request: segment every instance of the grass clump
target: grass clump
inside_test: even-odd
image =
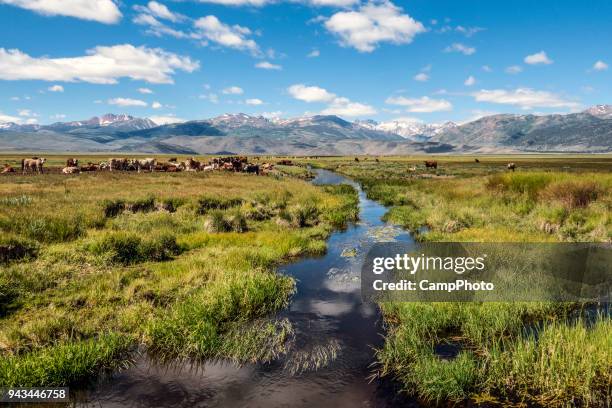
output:
[[[569,210],[577,208],[584,208],[597,199],[601,194],[601,188],[596,182],[587,180],[582,180],[578,181],[567,181],[554,183],[546,187],[541,193],[543,200],[560,202],[565,208]]]
[[[90,243],[86,245],[86,249],[93,254],[100,256],[112,263],[127,265],[148,261],[163,261],[171,259],[180,253],[181,249],[176,240],[175,236],[165,233],[153,238],[144,239],[134,233],[116,232],[106,234]]]
[[[38,386],[55,387],[74,385],[86,382],[97,375],[101,371],[110,371],[118,368],[125,364],[127,352],[131,346],[131,342],[125,337],[115,334],[107,334],[99,338],[78,342],[58,345],[29,354],[13,356],[0,359],[0,387],[34,387]]]
[[[201,215],[205,214],[212,210],[226,210],[230,208],[236,207],[242,204],[243,200],[239,198],[225,198],[210,196],[206,196],[199,199],[197,205],[197,213]]]

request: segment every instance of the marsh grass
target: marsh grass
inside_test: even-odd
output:
[[[356,210],[347,205],[354,197],[347,192],[331,193],[302,181],[286,177],[279,179],[238,174],[92,173],[69,178],[54,174],[37,177],[18,176],[2,178],[0,193],[3,197],[32,197],[0,208],[0,231],[5,242],[16,242],[38,248],[37,256],[12,257],[11,262],[0,265],[0,385],[68,385],[89,379],[102,370],[120,367],[125,358],[124,352],[142,346],[152,354],[174,358],[229,358],[237,362],[271,360],[282,353],[293,330],[284,322],[267,321],[265,317],[286,305],[295,288],[293,279],[275,273],[276,265],[298,256],[325,252],[325,240],[334,226],[350,221]],[[305,203],[311,206],[302,211],[300,227],[280,228],[272,219],[282,210],[296,211]],[[206,220],[217,213],[227,227],[211,231],[206,228]],[[333,223],[323,215],[331,211],[336,214]]]
[[[612,365],[611,322],[609,314],[600,315],[595,322],[575,319],[586,305],[557,303],[397,303],[380,304],[388,330],[384,346],[377,351],[378,375],[391,375],[400,380],[406,391],[430,404],[462,405],[477,401],[492,402],[498,405],[510,404],[561,407],[577,406],[600,407],[609,405],[612,386]],[[417,240],[428,241],[527,242],[568,241],[612,242],[612,158],[593,156],[588,158],[510,157],[480,157],[480,164],[474,164],[474,158],[437,157],[440,177],[434,177],[421,167],[423,158],[381,158],[378,164],[362,160],[358,163],[346,158],[325,158],[310,163],[346,174],[360,182],[369,197],[390,207],[385,219],[410,229]],[[435,353],[436,345],[458,341],[462,349],[455,358],[443,359]],[[518,170],[512,174],[504,168],[508,161],[517,162]]]

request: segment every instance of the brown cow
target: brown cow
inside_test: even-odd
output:
[[[507,168],[508,170],[512,170],[514,172],[516,168],[516,164],[513,162],[507,164]]]
[[[126,170],[128,166],[128,160],[125,158],[110,158],[108,162],[109,171],[118,170]]]
[[[4,167],[1,173],[12,173],[16,172],[14,168],[8,164],[4,164]]]
[[[477,158],[475,158],[475,163],[480,163],[480,160]]]
[[[79,160],[75,158],[68,158],[66,161],[66,167],[78,167],[79,165]]]
[[[22,173],[26,173],[28,169],[36,172],[43,173],[43,166],[47,159],[43,158],[34,158],[32,159],[22,159],[21,164]]]
[[[437,169],[438,165],[437,161],[429,161],[429,160],[424,162],[426,168],[430,168]]]
[[[183,163],[186,171],[195,171],[199,170],[200,166],[201,165],[199,161],[197,161],[192,157],[189,159],[188,159]]]

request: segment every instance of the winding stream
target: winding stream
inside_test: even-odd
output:
[[[91,389],[77,405],[83,407],[327,407],[360,407],[417,406],[414,402],[401,400],[394,385],[380,380],[368,381],[374,360],[373,348],[381,346],[383,339],[380,313],[375,305],[362,303],[360,295],[360,274],[361,264],[369,246],[375,242],[390,241],[412,242],[410,235],[395,226],[385,224],[380,219],[386,211],[385,207],[367,198],[357,183],[330,171],[318,170],[313,184],[334,184],[347,183],[358,189],[360,202],[360,221],[343,230],[332,233],[328,241],[328,250],[324,256],[307,258],[280,268],[280,272],[294,277],[297,282],[297,291],[288,309],[281,311],[278,317],[289,319],[295,330],[296,343],[294,349],[281,361],[270,364],[247,365],[240,368],[230,364],[218,362],[192,367],[162,367],[143,358],[130,368]],[[330,356],[318,370],[300,370],[295,374],[286,368],[294,360],[302,362],[303,356],[322,355]]]

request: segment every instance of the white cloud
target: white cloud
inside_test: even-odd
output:
[[[335,115],[352,117],[372,115],[378,113],[372,106],[360,103],[353,102],[346,98],[339,97],[335,99],[328,107],[321,112],[321,114],[328,115]]]
[[[64,58],[32,57],[16,49],[8,49],[0,48],[0,79],[9,80],[36,80],[73,82],[78,81],[102,84],[116,84],[119,78],[125,77],[135,80],[141,80],[152,83],[173,83],[172,75],[178,70],[192,72],[199,67],[199,63],[187,57],[182,56],[156,48],[136,47],[129,44],[110,46],[99,46],[87,51],[87,55],[78,57]]]
[[[540,51],[540,52],[530,55],[529,55],[524,58],[524,62],[527,64],[534,65],[542,64],[547,65],[554,63],[553,62],[547,55],[544,51]]]
[[[186,121],[186,120],[172,115],[169,115],[165,116],[150,116],[149,119],[156,123],[156,124],[161,126],[162,125],[176,123],[181,123]]]
[[[426,96],[419,98],[408,98],[401,96],[399,97],[389,97],[386,101],[387,104],[405,106],[408,112],[419,113],[426,113],[442,111],[450,111],[453,107],[451,103],[444,99],[433,99]]]
[[[365,104],[354,102],[344,97],[340,97],[335,94],[317,86],[307,86],[303,84],[296,84],[288,87],[288,92],[293,98],[310,103],[325,103],[329,105],[320,113],[327,115],[356,116],[362,116],[375,114],[376,110],[371,106]]]
[[[423,72],[421,72],[413,77],[414,80],[416,81],[425,82],[429,80],[429,75]]]
[[[208,3],[219,4],[229,6],[248,6],[259,7],[276,2],[273,0],[198,0],[203,3]],[[313,6],[343,7],[351,6],[352,5],[358,3],[359,0],[305,0],[303,2]]]
[[[598,60],[593,66],[593,70],[598,71],[604,71],[608,69],[608,65],[604,62],[600,60]]]
[[[476,82],[476,80],[474,76],[470,76],[464,81],[464,85],[467,86],[473,86]]]
[[[320,51],[318,49],[314,49],[306,56],[309,58],[315,58],[320,56]]]
[[[233,95],[240,95],[244,93],[243,89],[237,86],[233,86],[223,89],[222,93],[224,94]]]
[[[376,49],[380,42],[389,42],[395,44],[406,44],[411,43],[416,35],[426,31],[425,26],[407,14],[402,14],[402,10],[389,1],[384,1],[379,3],[371,2],[361,6],[358,10],[340,11],[331,16],[325,23],[327,30],[339,37],[340,44],[347,47],[353,47],[361,52],[371,52]]]
[[[255,54],[260,53],[259,47],[256,42],[248,37],[252,34],[250,29],[237,25],[230,26],[220,21],[216,16],[209,15],[195,21],[194,26],[198,31],[191,36],[194,38],[202,40],[204,44],[211,42],[222,46],[236,49],[249,51]]]
[[[509,74],[517,74],[523,71],[523,69],[521,66],[517,65],[512,65],[514,66],[510,66],[505,69],[505,72]]]
[[[48,91],[53,92],[64,92],[64,90],[63,86],[59,85],[55,84],[57,85],[53,85],[48,88]]]
[[[160,37],[164,35],[168,35],[180,39],[190,37],[187,33],[172,28],[159,21],[157,18],[150,14],[143,13],[136,16],[132,21],[136,24],[145,26],[149,26],[148,27],[147,33],[155,36]]]
[[[117,6],[113,0],[0,0],[0,4],[7,4],[30,10],[43,15],[52,16],[67,16],[87,20],[96,21],[101,23],[112,24],[116,23],[121,19],[122,15]]]
[[[167,6],[156,1],[150,1],[147,6],[135,5],[134,9],[142,13],[146,13],[158,18],[165,19],[173,22],[177,22],[183,20],[184,16],[180,15],[169,10]]]
[[[484,31],[485,29],[481,27],[465,27],[460,25],[455,28],[455,32],[456,31],[463,34],[468,38],[479,32]]]
[[[288,90],[289,94],[296,99],[301,100],[307,102],[330,102],[337,96],[334,94],[329,92],[325,89],[320,87],[314,86],[308,86],[301,84],[296,84],[289,87]]]
[[[267,61],[263,61],[258,63],[254,66],[257,68],[269,70],[281,70],[282,68],[282,66],[275,64],[273,64]]]
[[[113,98],[108,100],[107,103],[111,105],[113,105],[125,107],[146,107],[148,104],[144,101],[136,99],[117,97],[119,98]]]
[[[453,43],[453,44],[449,46],[444,49],[445,52],[456,52],[461,53],[465,55],[471,55],[475,53],[476,52],[476,48],[474,47],[468,46],[461,43]]]
[[[139,88],[138,91],[139,93],[144,94],[151,94],[155,93],[150,89],[148,88]]]
[[[18,115],[22,117],[34,117],[39,116],[31,111],[32,110],[26,109],[22,109],[18,111]]]
[[[540,91],[527,88],[519,88],[512,90],[499,89],[489,90],[481,90],[472,94],[476,101],[483,102],[512,105],[527,109],[538,107],[543,108],[577,108],[581,104],[567,100],[556,94],[546,91]]]
[[[159,102],[157,101],[154,101],[151,105],[152,108],[155,109],[160,109],[164,106]]]
[[[251,98],[253,99],[248,99],[244,102],[248,105],[251,105],[256,106],[261,105],[264,103],[261,99],[255,98]]]
[[[199,95],[199,99],[206,100],[212,103],[216,104],[219,102],[219,98],[217,94],[213,93],[207,93],[209,94],[205,94]]]

